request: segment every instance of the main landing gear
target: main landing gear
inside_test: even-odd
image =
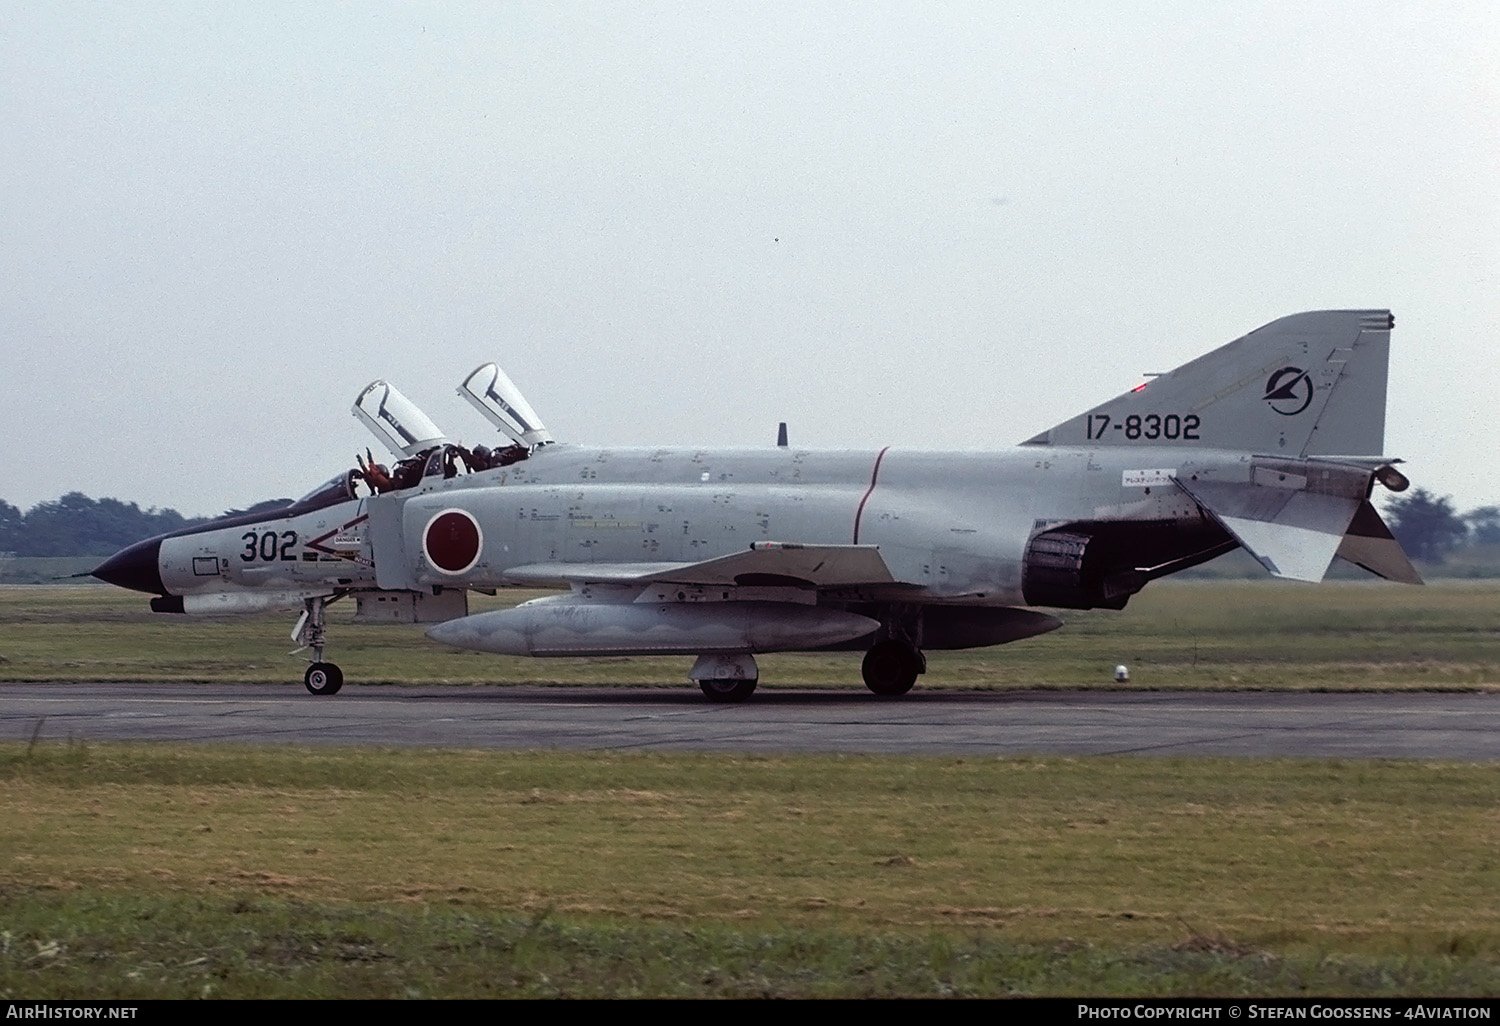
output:
[[[901,639],[887,639],[876,643],[867,651],[862,664],[862,675],[867,688],[876,695],[890,697],[905,695],[914,685],[918,675],[926,671],[926,660],[921,651],[909,642]]]
[[[904,638],[889,638],[876,642],[866,653],[862,665],[862,675],[867,688],[877,696],[896,697],[908,693],[914,685],[918,676],[926,671],[925,655],[914,645]],[[726,703],[742,702],[752,695],[758,683],[758,669],[753,655],[704,655],[699,657],[690,671],[690,678],[697,682],[704,695],[712,701]]]
[[[748,654],[736,655],[704,655],[699,657],[690,671],[690,678],[697,681],[704,695],[713,701],[728,703],[745,701],[754,691],[758,682],[758,669],[754,657]]]
[[[323,660],[325,640],[325,607],[330,598],[322,596],[304,600],[304,610],[291,634],[292,640],[300,645],[299,650],[311,647],[314,659],[304,675],[305,688],[313,695],[326,696],[338,693],[344,682],[343,673],[338,665]]]

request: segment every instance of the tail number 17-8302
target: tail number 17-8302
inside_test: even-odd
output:
[[[1195,441],[1200,440],[1199,430],[1202,423],[1197,414],[1132,414],[1116,421],[1108,413],[1088,414],[1087,425],[1087,439],[1094,440],[1109,437],[1108,432],[1113,431],[1120,432],[1129,440],[1175,440]]]

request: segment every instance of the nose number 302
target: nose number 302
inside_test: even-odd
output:
[[[297,557],[293,550],[297,542],[297,533],[293,531],[284,531],[278,535],[274,530],[261,533],[251,531],[241,536],[246,548],[239,554],[242,560],[248,562],[257,560],[268,561],[295,561]]]

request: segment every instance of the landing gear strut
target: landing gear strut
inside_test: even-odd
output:
[[[862,663],[862,675],[867,688],[876,695],[891,697],[903,695],[910,691],[919,675],[926,670],[925,659],[919,649],[905,640],[889,639],[875,643],[868,651]]]
[[[303,648],[312,648],[313,661],[304,675],[305,686],[311,694],[321,696],[337,694],[343,684],[343,673],[338,665],[323,661],[325,641],[325,620],[324,611],[328,598],[321,596],[304,600],[304,611],[293,630],[291,638]]]

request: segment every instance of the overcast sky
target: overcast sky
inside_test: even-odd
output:
[[[1006,447],[1277,317],[1307,309],[1390,307],[1395,313],[1386,446],[1419,485],[1453,496],[1461,509],[1495,502],[1500,378],[1493,338],[1500,320],[1500,9],[1495,3],[768,3],[82,3],[0,0],[0,330],[5,500],[24,508],[73,490],[200,514],[309,490],[373,443],[348,410],[370,379],[389,378],[456,439],[493,444],[497,435],[453,391],[477,363],[499,360],[561,440],[626,444],[773,445],[778,420],[806,447]]]

